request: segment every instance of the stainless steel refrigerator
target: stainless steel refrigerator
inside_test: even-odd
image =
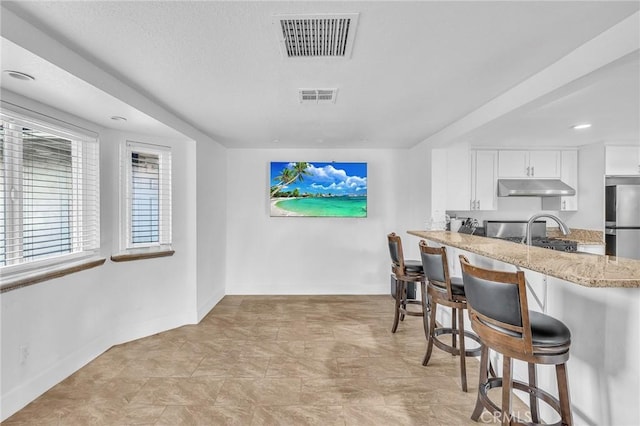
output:
[[[607,177],[605,193],[605,234],[606,254],[616,256],[634,259],[640,259],[640,176],[638,177]]]

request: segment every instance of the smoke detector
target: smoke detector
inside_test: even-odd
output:
[[[343,13],[341,14],[284,14],[274,15],[274,25],[284,58],[339,58],[346,59],[350,58],[356,31],[359,13]]]
[[[299,99],[300,103],[305,104],[335,103],[337,92],[337,88],[330,89],[299,89]]]

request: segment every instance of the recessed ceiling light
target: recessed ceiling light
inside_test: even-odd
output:
[[[577,124],[571,127],[575,130],[580,130],[590,128],[592,125],[589,123],[585,123],[581,124]]]
[[[121,121],[123,122],[128,120],[124,117],[120,116],[113,116],[109,118],[111,118],[111,120],[117,121]]]
[[[24,81],[34,81],[35,79],[34,77],[28,74],[19,71],[11,70],[3,70],[3,72],[13,78]]]

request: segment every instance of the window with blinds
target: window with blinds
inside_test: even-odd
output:
[[[122,155],[123,194],[125,199],[123,249],[153,246],[166,246],[171,244],[171,153],[170,148],[161,146],[128,141]]]
[[[75,257],[79,254],[93,254],[99,247],[99,156],[97,139],[76,133],[68,129],[17,115],[12,112],[2,111],[0,115],[0,217],[0,268],[9,267],[54,258],[64,261],[69,256]]]
[[[156,243],[160,242],[159,232],[160,224],[159,207],[160,190],[159,155],[153,154],[146,154],[132,151],[131,156],[132,177],[131,188],[132,193],[131,200],[131,240],[133,244]]]

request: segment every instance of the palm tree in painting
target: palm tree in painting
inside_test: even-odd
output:
[[[273,187],[271,193],[271,197],[272,197],[283,188],[297,180],[301,182],[304,180],[304,175],[308,176],[312,174],[308,171],[309,165],[307,162],[298,162],[294,163],[292,167],[287,167],[282,170],[279,175],[273,179],[279,182],[279,183]]]
[[[287,183],[285,182],[291,182],[296,179],[292,179],[293,175],[293,171],[287,167],[282,170],[279,175],[273,179],[279,183],[273,186],[271,190],[271,198],[282,189]]]

